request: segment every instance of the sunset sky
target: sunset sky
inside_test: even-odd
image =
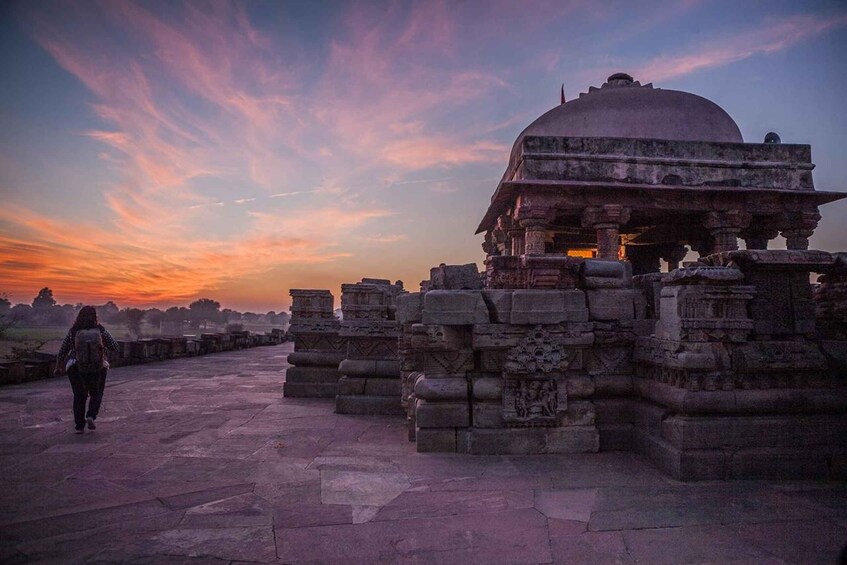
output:
[[[482,263],[481,236],[472,235],[506,166],[511,143],[527,124],[558,103],[561,83],[569,99],[621,70],[658,87],[694,92],[718,103],[736,120],[747,142],[759,142],[772,129],[787,143],[811,143],[818,190],[847,191],[847,4],[830,2],[668,0],[649,2],[583,0],[444,2],[87,2],[3,2],[0,6],[0,290],[14,302],[30,302],[40,287],[49,286],[60,303],[113,301],[122,306],[169,306],[208,296],[233,309],[260,311],[288,309],[288,288],[330,288],[338,301],[340,284],[368,277],[402,279],[412,291],[436,264]],[[812,248],[847,250],[847,202],[826,205]]]

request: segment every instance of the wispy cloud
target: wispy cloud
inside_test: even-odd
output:
[[[652,81],[666,80],[706,69],[725,66],[758,55],[779,52],[807,39],[847,25],[847,13],[833,16],[807,15],[797,15],[766,23],[751,30],[747,30],[737,35],[707,42],[693,47],[679,55],[657,57],[636,70],[636,76]]]

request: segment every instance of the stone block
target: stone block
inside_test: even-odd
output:
[[[571,426],[560,428],[546,428],[545,449],[545,453],[594,453],[599,451],[599,433],[596,427],[592,426]]]
[[[494,289],[488,289],[481,292],[489,310],[492,323],[501,323],[505,324],[510,322],[512,305],[512,290]]]
[[[503,370],[507,355],[507,350],[503,349],[486,349],[479,352],[480,360],[480,371],[488,373],[501,373]]]
[[[456,351],[429,352],[423,353],[423,371],[427,376],[432,378],[456,376],[463,377],[466,372],[474,369],[474,352],[470,349],[464,349]]]
[[[598,374],[593,377],[595,393],[599,395],[610,396],[621,396],[631,394],[634,389],[631,375],[610,375]]]
[[[596,419],[599,425],[613,425],[626,424],[631,425],[634,420],[632,408],[633,400],[626,398],[599,398],[593,400],[596,415]]]
[[[395,314],[395,320],[401,324],[410,324],[422,322],[423,298],[422,293],[417,292],[415,293],[409,293],[398,296]]]
[[[472,379],[473,400],[490,401],[501,401],[503,393],[503,379],[500,377],[482,377]]]
[[[461,265],[448,265],[442,264],[431,269],[429,285],[430,289],[435,290],[474,290],[483,288],[483,280],[475,263]]]
[[[628,344],[617,346],[609,344],[601,344],[588,349],[585,356],[587,372],[591,375],[632,374],[632,347]]]
[[[469,331],[464,326],[455,326],[436,324],[412,324],[411,346],[417,351],[447,351],[460,349],[468,345],[469,337]]]
[[[374,377],[366,379],[365,390],[364,394],[372,396],[390,396],[399,400],[401,392],[401,383],[399,378],[385,378]]]
[[[808,479],[826,479],[829,475],[829,468],[827,460],[827,452],[819,449],[805,447],[801,448],[752,448],[735,451],[729,455],[728,466],[728,479],[767,479],[771,480]]]
[[[513,347],[518,344],[525,336],[526,332],[525,328],[508,324],[478,324],[473,327],[473,349],[486,349],[509,348]]]
[[[590,319],[595,320],[634,320],[634,314],[633,291],[629,290],[603,289],[601,290],[590,290],[586,291]]]
[[[414,388],[415,395],[419,398],[430,401],[462,401],[467,399],[468,395],[468,383],[466,379],[462,378],[428,378],[425,376],[416,381]]]
[[[469,408],[467,402],[428,402],[419,398],[416,402],[415,412],[418,429],[427,428],[468,427],[470,423]]]
[[[741,417],[701,417],[676,415],[663,420],[661,429],[663,438],[682,449],[700,449],[769,447],[792,448],[823,446],[837,446],[847,444],[847,417],[835,415],[809,415],[795,414],[782,416],[760,415],[752,415]]]
[[[415,433],[416,448],[418,452],[457,452],[457,437],[456,430],[452,428],[440,429],[428,428],[430,429],[422,429],[418,428]]]
[[[286,369],[286,382],[330,384],[336,387],[340,376],[336,367],[290,367]]]
[[[588,311],[585,306],[585,292],[578,290],[515,290],[512,296],[511,324],[518,325],[555,324],[566,322],[583,322],[588,320]]]
[[[312,366],[319,367],[324,366],[336,367],[344,360],[344,354],[340,352],[328,351],[296,351],[289,354],[287,360],[289,364],[299,366]]]
[[[583,288],[590,289],[607,289],[630,288],[632,285],[632,272],[631,263],[627,262],[616,261],[594,260],[589,259],[584,261],[581,274],[581,280]]]
[[[566,384],[566,388],[569,399],[587,398],[593,396],[595,392],[595,388],[593,378],[586,376],[576,376],[574,377],[568,377]]]
[[[571,401],[569,400],[567,404],[567,410],[557,414],[559,426],[565,427],[570,426],[594,426],[596,413],[593,403],[589,401]]]
[[[631,406],[633,422],[637,428],[645,430],[656,437],[661,435],[661,428],[663,419],[667,416],[668,410],[662,407],[647,402],[635,400]]]
[[[655,335],[657,320],[655,319],[637,319],[633,321],[633,333],[638,337],[648,337]]]
[[[472,407],[473,423],[473,428],[505,428],[505,423],[502,416],[503,412],[503,408],[501,403],[478,402],[474,402]]]
[[[372,359],[345,359],[338,364],[338,372],[343,375],[352,376],[369,377],[374,376],[392,378],[399,378],[400,372],[400,360]]]
[[[634,450],[647,458],[655,465],[673,478],[686,481],[713,480],[723,480],[727,474],[725,454],[719,450],[705,450],[683,451],[657,436],[651,434],[645,429],[634,427],[632,433]]]
[[[826,359],[817,344],[805,342],[768,341],[752,342],[734,348],[732,354],[732,366],[735,371],[741,373],[748,373],[782,371],[813,371],[818,372],[826,367]]]
[[[424,306],[422,320],[424,324],[464,325],[470,325],[484,323],[489,323],[489,311],[480,291],[456,290],[435,290],[426,293],[424,297]]]
[[[365,394],[365,386],[368,379],[343,376],[338,381],[338,394],[343,395],[358,395]]]

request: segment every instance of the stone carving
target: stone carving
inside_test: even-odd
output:
[[[566,399],[566,393],[559,390],[559,384],[555,378],[523,378],[521,379],[506,379],[503,392],[503,420],[509,426],[556,426],[558,412],[565,409]]]
[[[472,350],[467,349],[457,351],[437,352],[428,352],[424,354],[424,361],[425,373],[429,375],[444,375],[463,374],[474,367],[474,355]]]
[[[573,352],[565,350],[559,342],[547,331],[540,326],[536,326],[519,345],[509,350],[504,365],[504,371],[511,374],[538,373],[544,374],[565,371],[576,356]]]

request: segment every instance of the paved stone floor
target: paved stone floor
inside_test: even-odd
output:
[[[185,562],[462,563],[835,563],[847,537],[847,487],[842,484],[803,482],[680,483],[666,477],[634,455],[622,453],[570,456],[475,456],[416,453],[398,418],[335,415],[332,400],[283,399],[281,392],[290,344],[112,370],[96,432],[72,434],[71,391],[66,377],[0,389],[0,561],[181,563]]]

